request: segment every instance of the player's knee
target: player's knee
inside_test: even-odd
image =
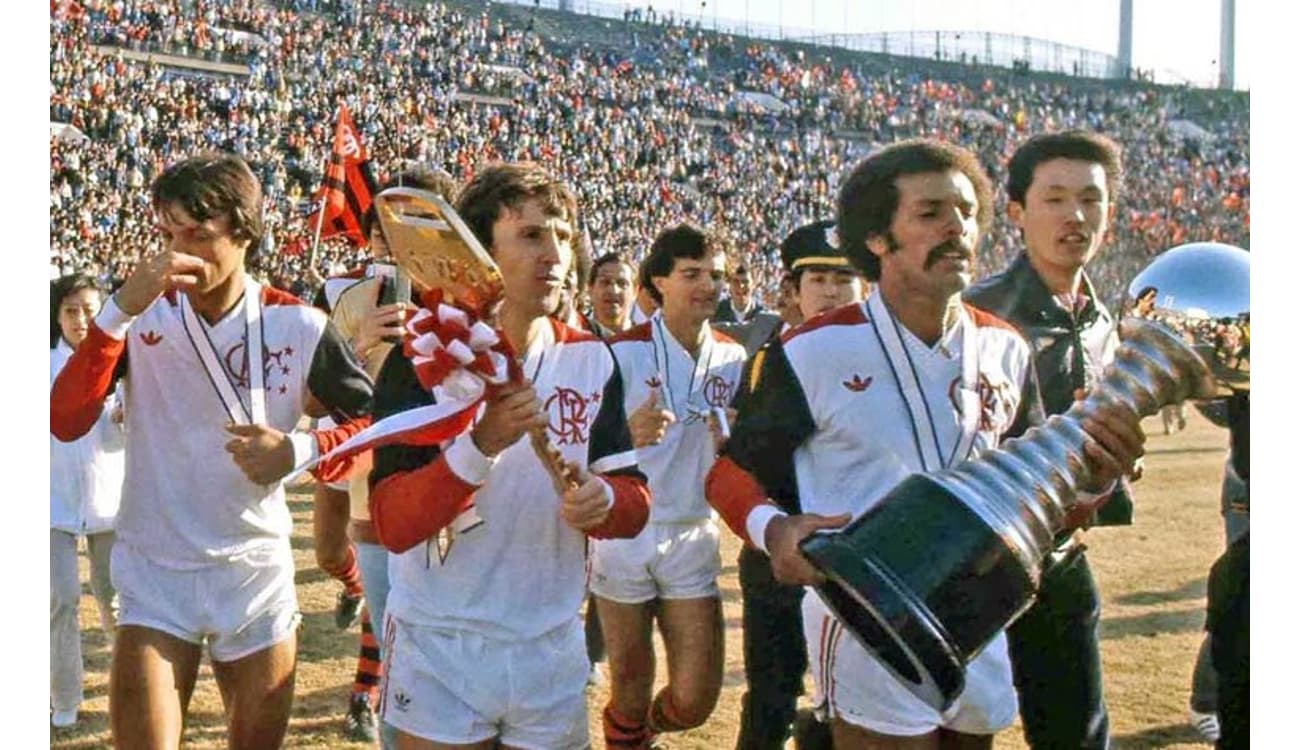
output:
[[[674,720],[687,729],[698,727],[706,722],[716,706],[719,697],[720,687],[707,684],[707,681],[670,686],[674,711]]]

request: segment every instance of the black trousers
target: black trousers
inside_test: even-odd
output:
[[[1100,604],[1097,588],[1084,552],[1044,571],[1038,598],[1031,608],[1007,630],[1008,644],[1026,742],[1034,750],[1103,750],[1109,746],[1109,720],[1104,700],[1099,642]]]
[[[1243,750],[1249,747],[1249,532],[1232,544],[1212,567],[1208,584],[1208,628],[1210,632],[1213,665],[1219,677],[1218,709],[1221,733],[1216,749],[1221,750]]]
[[[803,678],[808,665],[801,611],[803,588],[779,584],[774,580],[769,558],[761,552],[745,546],[740,552],[738,563],[743,600],[743,654],[747,689],[743,697],[737,750],[780,750],[791,733],[791,726],[796,717],[796,700],[803,691]]]

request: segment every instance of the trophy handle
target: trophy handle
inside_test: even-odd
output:
[[[558,494],[562,497],[565,492],[577,489],[581,485],[559,451],[550,441],[546,433],[546,428],[542,427],[529,431],[530,441],[539,459],[549,475]]]

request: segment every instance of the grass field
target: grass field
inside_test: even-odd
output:
[[[1147,420],[1147,474],[1138,486],[1137,521],[1132,527],[1097,529],[1088,534],[1089,555],[1103,595],[1102,643],[1107,696],[1115,750],[1204,747],[1186,721],[1190,677],[1204,622],[1206,574],[1223,547],[1223,528],[1217,505],[1228,435],[1188,408],[1188,430],[1164,437],[1158,419]],[[314,565],[310,535],[310,492],[297,491],[289,497],[295,521],[294,547],[303,620],[295,703],[286,748],[364,748],[344,741],[339,730],[355,664],[357,630],[344,634],[334,629],[332,609],[338,586]],[[743,681],[740,647],[740,595],[735,566],[738,540],[724,531],[722,587],[728,636],[723,694],[711,719],[699,729],[663,739],[667,747],[688,750],[716,750],[733,747]],[[109,747],[107,692],[108,640],[98,629],[93,600],[85,587],[80,611],[86,654],[86,694],[78,725],[70,730],[53,730],[51,747],[81,749]],[[217,689],[205,662],[190,711],[185,747],[225,748],[222,709]],[[1024,749],[1018,727],[997,737],[997,750]],[[596,690],[590,695],[591,717],[597,718],[606,695]],[[598,723],[592,721],[593,739],[600,737]]]

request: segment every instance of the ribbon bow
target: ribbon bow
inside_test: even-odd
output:
[[[421,300],[424,305],[406,323],[402,350],[410,360],[420,383],[433,394],[436,401],[452,400],[475,403],[482,398],[488,385],[504,385],[508,380],[512,354],[500,333],[465,311],[442,302],[441,290],[425,293]]]
[[[441,290],[433,290],[421,296],[422,307],[404,324],[403,352],[410,360],[420,384],[432,394],[434,403],[395,414],[374,423],[321,457],[317,461],[342,459],[383,445],[398,444],[422,446],[439,445],[465,432],[473,424],[490,387],[506,384],[517,371],[512,350],[502,334],[466,311],[445,303]]]

